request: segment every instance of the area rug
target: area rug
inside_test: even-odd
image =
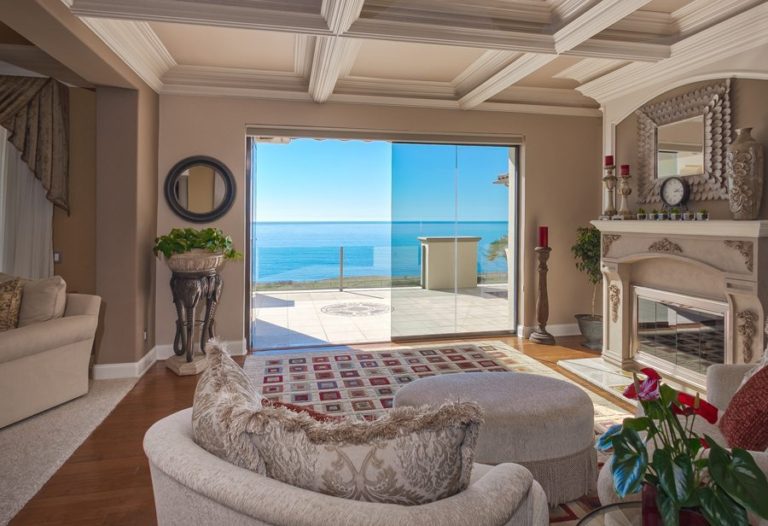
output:
[[[631,415],[612,401],[589,390],[540,362],[499,341],[461,342],[441,345],[416,346],[362,351],[344,347],[328,350],[270,352],[247,355],[243,368],[266,398],[302,405],[326,413],[340,415],[355,415],[361,418],[374,419],[392,407],[395,393],[403,385],[424,377],[440,374],[456,374],[464,372],[520,372],[551,377],[578,385],[591,397],[595,411],[595,433],[599,434],[610,426]],[[550,509],[550,524],[561,526],[575,526],[582,517],[601,505],[594,494]]]
[[[39,490],[117,405],[136,383],[136,379],[93,380],[87,395],[53,408],[0,430],[0,525],[6,525]]]

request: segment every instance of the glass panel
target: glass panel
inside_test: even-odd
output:
[[[657,128],[657,176],[661,178],[675,176],[699,175],[704,173],[704,119],[703,114],[695,117],[663,125]]]
[[[464,267],[458,276],[457,291],[457,333],[472,333],[514,330],[509,299],[514,297],[509,286],[509,236],[510,190],[505,184],[495,184],[506,175],[508,183],[512,166],[510,159],[510,148],[487,146],[458,146],[457,223],[457,248],[460,268]]]
[[[392,296],[391,333],[394,338],[456,333],[456,270],[454,265],[456,250],[456,211],[457,147],[449,145],[407,144],[397,143],[392,146]]]
[[[725,320],[723,314],[710,312],[697,308],[685,307],[639,296],[637,304],[637,331],[638,353],[654,356],[677,366],[699,374],[705,374],[708,366],[717,363],[724,363],[725,337]]]

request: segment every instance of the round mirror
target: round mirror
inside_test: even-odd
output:
[[[236,187],[232,173],[223,163],[210,157],[202,156],[195,156],[184,159],[176,164],[169,172],[165,182],[165,196],[169,205],[177,215],[190,221],[197,222],[209,222],[221,217],[227,212],[234,202]]]

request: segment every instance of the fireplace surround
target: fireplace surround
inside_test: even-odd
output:
[[[765,319],[764,305],[768,305],[768,221],[592,221],[601,232],[601,269],[603,273],[603,314],[604,322],[603,359],[622,368],[651,365],[676,378],[702,388],[709,363],[747,363],[759,360],[765,343],[762,329]],[[700,349],[692,356],[693,348],[698,345]],[[651,302],[663,307],[651,307]]]

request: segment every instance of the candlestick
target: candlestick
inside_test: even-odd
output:
[[[612,219],[616,213],[615,202],[615,191],[617,178],[615,174],[615,166],[612,164],[604,167],[605,174],[602,179],[605,185],[607,201],[601,219]],[[606,161],[610,160],[613,161],[613,156],[606,156]]]
[[[548,226],[540,226],[538,230],[538,246],[544,247],[548,247]]]
[[[629,173],[629,165],[621,165],[620,189],[621,199],[619,209],[617,213],[617,218],[624,219],[630,219],[634,218],[634,214],[631,213],[629,209],[629,203],[628,198],[632,191],[629,181],[632,177]]]
[[[556,342],[554,336],[547,332],[546,327],[549,311],[548,302],[547,279],[548,268],[547,263],[552,248],[540,246],[535,248],[536,255],[538,260],[538,294],[536,300],[537,326],[530,335],[529,339],[539,344],[554,345]]]

